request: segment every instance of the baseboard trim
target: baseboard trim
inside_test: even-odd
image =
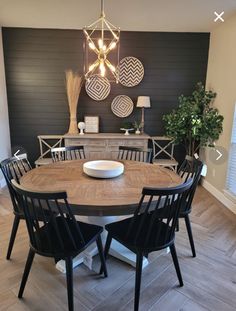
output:
[[[236,214],[236,203],[235,203],[229,199],[229,198],[225,196],[223,192],[220,191],[207,181],[203,178],[202,182],[202,186],[208,191],[223,204],[234,213]]]

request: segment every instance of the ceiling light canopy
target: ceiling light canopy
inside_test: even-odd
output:
[[[116,70],[119,60],[119,48],[120,32],[120,28],[116,27],[105,18],[104,5],[104,0],[101,0],[101,14],[99,19],[94,22],[90,25],[83,28],[85,39],[85,78],[88,79],[91,75],[98,74],[104,77],[105,75],[118,82],[118,75]],[[107,73],[107,69],[109,69],[109,73]]]

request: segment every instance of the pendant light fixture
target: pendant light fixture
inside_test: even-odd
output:
[[[83,28],[83,30],[85,37],[85,42],[84,46],[85,50],[85,61],[84,65],[85,78],[88,79],[92,75],[97,74],[103,77],[107,77],[109,80],[118,82],[118,74],[116,69],[119,62],[119,51],[120,29],[112,24],[105,18],[104,5],[104,0],[101,0],[101,14],[99,19],[94,22],[90,25]]]

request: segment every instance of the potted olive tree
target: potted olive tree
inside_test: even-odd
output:
[[[223,116],[219,114],[218,110],[213,107],[213,102],[216,97],[216,92],[206,90],[203,84],[200,81],[191,95],[189,96],[180,95],[179,100],[179,107],[171,112],[172,113],[163,116],[164,124],[167,136],[173,138],[176,144],[183,144],[186,150],[186,154],[193,157],[195,153],[199,153],[199,149],[202,147],[214,147],[215,141],[219,139],[219,137],[223,130]]]

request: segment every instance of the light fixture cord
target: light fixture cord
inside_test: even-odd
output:
[[[104,0],[101,0],[101,11],[102,25],[102,44],[104,44],[104,19],[105,15],[104,10]]]
[[[104,6],[104,0],[101,0],[101,17],[105,17]]]

